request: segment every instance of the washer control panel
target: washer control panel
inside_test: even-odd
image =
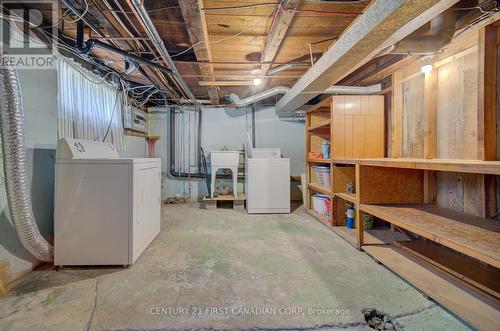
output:
[[[57,158],[72,159],[81,159],[104,158],[119,158],[118,152],[113,144],[79,139],[70,139],[64,138],[59,140],[57,148],[56,156]]]

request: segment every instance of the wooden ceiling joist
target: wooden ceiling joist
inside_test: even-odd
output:
[[[267,35],[261,59],[264,62],[272,62],[275,58],[282,44],[284,38],[294,16],[294,11],[290,11],[282,9],[283,8],[295,9],[299,4],[299,0],[286,0],[282,3],[282,7],[277,9],[276,17],[270,31]],[[261,64],[261,74],[265,76],[271,65],[270,63]]]
[[[193,48],[198,61],[212,61],[211,49],[209,43],[208,34],[205,16],[201,9],[203,6],[202,0],[184,0],[178,2],[182,13],[190,39],[192,45],[197,45]],[[211,81],[214,81],[214,72],[212,64],[199,63],[199,68],[204,79]],[[216,86],[209,86],[207,89],[211,102],[216,105],[220,103],[219,98],[218,91]]]
[[[124,39],[119,39],[122,38],[135,37],[117,21],[110,11],[106,11],[102,9],[92,1],[89,1],[89,12],[94,16],[105,29],[108,35],[112,38],[120,38],[111,42],[123,50],[134,50],[133,43]],[[162,73],[157,70],[141,64],[141,66],[149,77],[143,77],[159,87],[171,97],[175,99],[179,97],[178,93],[174,91]]]

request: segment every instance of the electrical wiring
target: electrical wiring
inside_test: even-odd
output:
[[[362,12],[348,12],[330,11],[326,11],[307,9],[286,8],[281,5],[280,6],[281,10],[297,13],[311,13],[323,15],[327,15],[348,16],[357,16],[363,14]]]
[[[85,4],[85,9],[83,13],[79,16],[78,17],[77,19],[72,21],[68,21],[68,23],[75,23],[82,19],[87,13],[89,9],[89,4],[87,0],[84,0]]]
[[[105,141],[108,135],[115,115],[119,97],[119,91],[117,90],[115,101],[112,111],[111,117],[107,127],[107,129],[105,133],[104,137],[102,140],[102,142],[106,142]]]
[[[97,66],[105,68],[108,72],[100,79],[96,80],[89,77],[88,72],[84,72],[81,67],[68,60],[68,64],[81,73],[84,79],[94,84],[98,85],[107,82],[107,78],[112,75],[115,75],[118,79],[121,86],[121,90],[125,97],[124,99],[127,104],[129,97],[138,98],[155,86],[151,85],[130,87],[129,83],[120,77],[120,75],[114,71],[101,65],[93,60],[91,56],[85,56],[74,50],[74,48],[68,45],[61,40],[61,43],[53,34],[41,29],[39,31],[49,40],[51,41],[54,46],[67,51],[87,62],[89,62]],[[14,24],[10,25],[20,34],[25,36],[34,41],[40,41],[22,31]],[[25,22],[22,18],[18,17],[18,19],[2,17],[8,21]],[[146,90],[138,93],[132,91],[139,88],[146,88]],[[161,92],[157,89],[146,98],[148,99],[153,95]],[[141,104],[147,103],[147,100]],[[100,58],[94,57],[98,59]]]
[[[55,24],[48,26],[43,26],[39,27],[16,14],[11,12],[11,17],[5,17],[1,14],[0,17],[11,22],[15,22],[28,23],[31,29],[37,29],[47,40],[52,46],[68,52],[77,57],[102,69],[107,72],[102,79],[97,80],[88,77],[88,72],[83,72],[80,67],[75,64],[77,63],[69,63],[73,68],[80,72],[85,79],[95,84],[102,84],[107,81],[108,77],[114,75],[118,79],[122,92],[125,96],[124,101],[127,105],[129,99],[140,99],[144,100],[138,105],[145,105],[153,95],[162,95],[166,102],[165,93],[157,88],[151,92],[155,85],[149,85],[134,87],[130,87],[130,84],[126,81],[115,71],[93,60],[102,60],[98,57],[88,54],[82,54],[73,47],[75,46],[67,44],[64,40],[45,30],[51,27],[55,26],[61,22],[67,14],[67,12],[62,15]],[[18,33],[27,37],[29,39],[40,43],[40,37],[34,38],[30,34],[23,31],[15,24],[10,24],[18,31]],[[80,20],[88,11],[88,4],[87,0],[84,0],[86,5],[86,9],[83,14],[79,15],[77,20],[73,21],[74,22]],[[135,92],[134,89],[144,88],[144,90],[140,92]],[[144,96],[148,91],[150,92],[145,99]]]
[[[279,2],[277,3],[268,2],[266,3],[260,3],[244,5],[231,6],[217,7],[205,7],[200,9],[203,11],[216,11],[229,10],[233,10],[249,8],[267,6],[275,6],[279,4]]]
[[[483,3],[473,7],[469,7],[453,8],[453,10],[458,11],[478,10],[479,10],[484,14],[488,14],[493,13],[499,10],[499,2],[494,0],[486,3]],[[492,2],[493,3],[495,4],[495,8],[491,10],[485,10],[484,8],[485,6],[489,6]]]
[[[262,19],[255,23],[253,26],[243,30],[233,35],[209,42],[208,43],[209,44],[215,44],[232,39],[246,32],[252,31],[258,27],[259,23],[261,23],[268,19],[271,15],[274,15],[275,11],[280,7],[284,0],[282,0],[278,3],[274,4],[275,6],[271,13],[266,16]],[[171,58],[177,57],[186,53],[195,47],[204,44],[208,42],[205,41],[201,41],[199,42],[194,44],[188,48],[176,54],[172,55],[171,54]]]
[[[152,13],[167,10],[176,8],[180,8],[180,6],[176,5],[178,6],[169,6],[161,7],[153,9],[148,10],[145,12]],[[105,9],[104,11],[112,12],[116,13],[129,14],[134,14],[134,12],[130,11],[123,11],[119,10]]]

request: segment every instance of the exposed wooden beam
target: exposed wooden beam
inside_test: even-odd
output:
[[[111,38],[117,38],[117,40],[110,40],[111,43],[125,50],[134,50],[132,40],[126,40],[129,38],[136,38],[127,29],[118,22],[110,11],[105,11],[93,2],[95,1],[89,1],[89,11],[99,22],[106,30],[108,34]],[[163,74],[157,70],[141,64],[141,66],[149,77],[144,77],[163,89],[172,98],[176,99],[180,97],[177,92],[173,90]]]
[[[303,77],[277,103],[276,111],[280,113],[293,112],[316,95],[307,92],[321,91],[334,84],[367,62],[383,49],[395,43],[408,35],[456,3],[459,0],[426,0],[416,1],[394,0],[390,1],[380,0],[375,0],[362,15],[358,17],[342,35],[325,53]]]
[[[212,61],[211,49],[209,42],[208,33],[205,15],[201,9],[203,6],[203,0],[184,0],[179,2],[179,4],[190,39],[192,45],[198,45],[193,48],[198,61]],[[214,81],[214,73],[212,64],[199,63],[199,68],[203,77],[211,81]],[[212,86],[207,88],[211,102],[214,104],[219,104],[219,95],[216,87]]]
[[[199,85],[202,86],[247,86],[254,85],[253,81],[249,80],[251,81],[199,81]]]
[[[266,37],[266,41],[263,49],[262,54],[261,60],[264,62],[272,62],[276,56],[278,52],[281,47],[282,42],[291,23],[294,15],[294,11],[283,10],[282,8],[277,8],[278,12],[276,13],[276,17],[274,23]],[[282,4],[283,7],[292,9],[297,8],[300,1],[298,0],[285,0]],[[261,74],[265,75],[269,69],[272,63],[266,63],[261,65]]]

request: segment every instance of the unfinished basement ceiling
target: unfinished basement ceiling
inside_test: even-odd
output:
[[[241,98],[255,93],[256,87],[248,85],[256,76],[262,78],[263,84],[258,89],[280,86],[291,86],[322,54],[366,7],[369,1],[340,2],[311,0],[271,2],[267,0],[206,0],[160,1],[144,1],[152,20],[182,76],[198,99],[210,99],[209,90],[215,91],[220,103],[228,103],[224,98],[231,93],[237,93]],[[132,37],[146,38],[147,34],[131,10],[131,0],[89,0],[88,15],[107,37],[121,38]],[[147,40],[112,40],[116,46],[142,56],[152,58],[153,44]],[[95,48],[91,54],[101,59],[103,63],[119,71],[124,71],[124,62],[120,56]],[[65,35],[76,39],[76,25],[64,22],[59,26]],[[201,86],[199,82],[238,81],[243,85],[223,86]],[[267,75],[267,70],[292,62],[298,66],[271,75]],[[150,83],[136,70],[128,79],[143,84]],[[82,12],[85,8],[83,1],[67,0]],[[85,40],[95,37],[95,33],[86,27]],[[273,38],[271,46],[266,47],[266,40]],[[157,81],[163,80],[156,72]]]
[[[244,98],[266,89],[278,86],[292,87],[298,80],[366,9],[370,1],[285,0],[281,1],[257,0],[150,0],[143,3],[180,74],[198,100],[210,100],[213,105],[228,104],[227,96],[232,93]],[[66,9],[69,5],[81,13],[86,12],[85,17],[95,27],[94,32],[86,23],[84,29],[84,43],[93,38],[166,67],[134,9],[134,0],[88,0],[88,11],[83,0],[60,0],[61,9],[59,14],[76,18],[73,12]],[[143,64],[140,69],[126,75],[124,57],[99,48],[93,48],[90,54],[96,61],[119,72],[124,79],[145,85],[153,84],[167,93],[170,100],[186,99],[187,95],[182,93],[178,82],[169,75]],[[396,54],[374,59],[341,81],[342,85],[367,85],[363,79],[368,69],[375,72],[402,60],[406,55]],[[461,0],[451,9],[462,27],[480,15],[481,11],[475,9],[478,4],[495,5],[493,0]],[[71,19],[59,21],[60,34],[76,41],[77,27]],[[416,31],[412,35],[425,35],[430,33],[430,27],[428,23]],[[255,77],[263,79],[259,87],[252,84]],[[285,70],[272,72],[284,65],[290,66]],[[47,13],[45,20],[52,23],[51,15]],[[272,97],[274,103],[282,96]],[[455,11],[456,8],[469,9]]]

